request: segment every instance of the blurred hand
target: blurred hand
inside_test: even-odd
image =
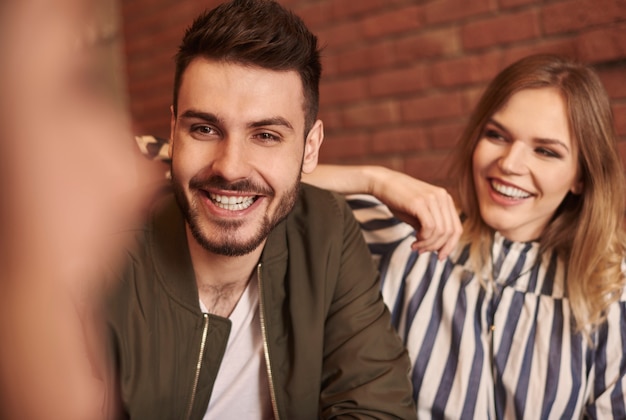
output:
[[[86,0],[9,0],[0,5],[0,51],[3,63],[0,74],[0,153],[5,159],[0,171],[0,188],[4,197],[0,206],[0,227],[3,233],[0,245],[0,343],[0,418],[36,418],[91,419],[108,418],[106,400],[110,395],[103,340],[97,320],[97,306],[104,270],[117,262],[127,238],[125,234],[140,221],[144,207],[159,183],[148,161],[139,154],[130,131],[128,118],[101,88],[99,70],[104,67],[96,61],[99,48],[93,44],[95,23]]]

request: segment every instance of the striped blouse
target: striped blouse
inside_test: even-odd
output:
[[[514,243],[496,233],[492,250],[493,264],[478,274],[470,270],[467,247],[457,249],[449,258],[440,262],[434,253],[417,254],[409,248],[414,239],[413,228],[393,218],[387,208],[369,196],[351,196],[349,201],[381,273],[383,297],[392,313],[392,321],[408,350],[412,365],[411,377],[420,418],[477,419],[560,419],[595,418],[626,419],[626,294],[610,308],[607,322],[592,336],[595,345],[591,345],[572,329],[573,320],[564,288],[564,265],[553,253],[539,255],[537,243]]]

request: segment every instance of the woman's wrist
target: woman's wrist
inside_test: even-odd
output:
[[[363,168],[364,175],[364,179],[366,179],[367,185],[366,189],[367,193],[374,196],[379,199],[380,199],[388,185],[389,179],[393,171],[385,167],[381,166],[377,166],[371,165]]]

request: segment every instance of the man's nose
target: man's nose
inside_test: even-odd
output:
[[[214,155],[211,168],[215,175],[219,175],[229,181],[234,181],[248,178],[250,174],[250,167],[247,158],[247,151],[245,141],[232,136],[228,136],[221,139],[215,144]]]

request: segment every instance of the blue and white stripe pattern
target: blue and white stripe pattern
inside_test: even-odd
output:
[[[626,294],[609,309],[608,322],[592,337],[595,345],[590,345],[579,335],[574,333],[564,282],[564,264],[553,254],[538,256],[538,243],[514,243],[496,233],[492,251],[494,264],[477,274],[470,269],[467,248],[458,250],[441,263],[433,253],[418,255],[409,248],[415,236],[411,227],[394,219],[387,208],[369,196],[351,196],[349,201],[381,272],[383,296],[392,313],[392,321],[408,349],[412,364],[412,379],[419,418],[478,419],[565,419],[588,418],[626,419]]]

